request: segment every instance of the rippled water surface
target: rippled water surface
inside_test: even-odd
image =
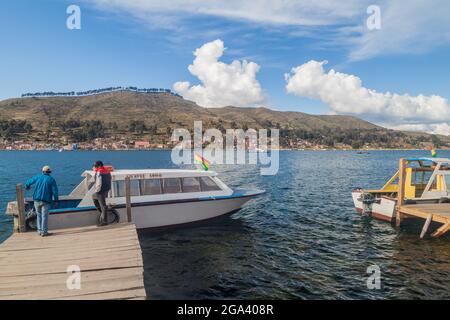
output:
[[[253,187],[267,190],[267,194],[250,202],[244,209],[234,215],[191,227],[157,232],[140,232],[140,239],[144,255],[145,283],[150,298],[159,299],[183,298],[316,299],[370,299],[379,298],[413,299],[450,298],[450,238],[418,240],[421,225],[410,225],[397,230],[389,224],[360,217],[354,211],[350,193],[354,187],[379,187],[395,172],[399,156],[429,156],[426,151],[378,151],[363,155],[352,152],[325,151],[321,152],[285,151],[280,153],[280,169],[278,175],[269,177],[260,176],[258,166],[212,166],[220,175],[221,179],[232,187]],[[11,234],[12,221],[3,214],[7,201],[14,198],[14,185],[37,173],[45,163],[54,167],[54,175],[63,193],[68,192],[80,181],[80,173],[99,158],[120,168],[171,168],[170,152],[154,152],[0,152],[0,243]],[[367,267],[377,264],[381,271],[381,290],[367,289]],[[441,152],[440,156],[450,157],[450,152]]]

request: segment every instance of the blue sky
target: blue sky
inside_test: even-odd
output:
[[[209,70],[199,70],[197,75],[187,69],[194,59],[193,51],[219,38],[226,48],[219,60],[228,65],[234,60],[253,62],[260,66],[253,79],[260,89],[265,101],[249,98],[249,104],[259,104],[280,110],[291,110],[319,114],[332,112],[351,114],[389,126],[431,131],[440,129],[444,134],[449,120],[448,104],[430,99],[419,103],[414,100],[419,94],[428,97],[435,95],[447,101],[450,96],[449,76],[450,72],[450,24],[440,12],[450,4],[438,0],[434,1],[442,9],[424,13],[427,4],[433,9],[433,1],[411,1],[411,8],[380,1],[350,1],[345,5],[326,0],[319,5],[307,0],[283,6],[281,2],[267,1],[253,8],[233,0],[208,2],[189,0],[182,3],[158,1],[131,0],[127,1],[91,0],[74,1],[56,0],[24,1],[0,1],[0,72],[2,76],[0,99],[16,97],[25,92],[83,90],[113,86],[163,87],[170,88],[178,81],[189,81],[185,95],[194,99],[215,90],[209,87],[198,93],[191,86],[202,85],[198,73],[214,77]],[[363,87],[386,95],[366,98],[365,93],[361,93],[361,103],[374,104],[375,111],[357,109],[358,101],[345,98],[334,100],[332,96],[352,95],[349,89],[343,92],[338,78],[324,78],[331,68],[349,77],[355,76],[361,79]],[[314,61],[320,62],[327,59],[327,64],[314,83],[303,83],[308,68],[291,74],[291,79],[296,79],[288,93],[285,75],[293,68]],[[381,9],[382,30],[366,32],[367,5],[378,2]],[[67,30],[66,25],[66,9],[71,3],[81,7],[81,30]],[[435,117],[427,117],[425,112],[416,110],[424,107],[441,112]],[[387,92],[410,97],[404,101],[392,100]],[[412,115],[400,116],[393,108],[399,105]],[[244,87],[228,94],[237,97],[252,87]],[[356,104],[353,110],[341,106],[347,102]],[[335,91],[323,91],[323,86],[336,87]],[[413,100],[411,106],[402,104],[407,100]],[[209,67],[200,63],[198,69]],[[391,105],[384,109],[377,105]]]

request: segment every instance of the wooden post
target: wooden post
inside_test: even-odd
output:
[[[420,239],[423,239],[431,223],[433,216],[432,214],[429,214],[423,227],[420,237]]]
[[[406,163],[407,163],[406,159],[401,158],[399,162],[399,166],[398,187],[397,203],[396,220],[396,225],[398,228],[401,224],[402,214],[400,210],[401,206],[403,206],[405,197],[405,183],[406,167]]]
[[[22,233],[26,231],[25,222],[25,206],[24,193],[23,189],[22,184],[17,184],[16,187],[16,195],[17,205],[18,223],[17,232]]]
[[[444,224],[436,231],[432,234],[432,237],[439,237],[443,235],[450,230],[450,221],[448,221],[448,222]]]
[[[127,218],[128,222],[130,222],[132,221],[131,208],[131,182],[130,177],[127,176],[125,179],[125,188],[126,206]]]

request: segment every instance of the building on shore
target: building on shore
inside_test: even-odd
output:
[[[149,141],[135,141],[134,145],[135,149],[150,149],[151,145]]]

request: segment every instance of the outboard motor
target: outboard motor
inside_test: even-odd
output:
[[[109,205],[107,209],[108,211],[108,224],[112,224],[119,223],[120,221],[120,216],[118,212],[110,206]],[[99,213],[97,217],[97,224],[100,224],[101,222],[101,213]]]
[[[373,194],[369,193],[363,192],[358,200],[362,202],[363,206],[363,214],[368,215],[370,215],[372,212],[372,204],[376,202],[375,196]]]
[[[38,230],[37,229],[37,214],[33,206],[30,209],[26,211],[25,219],[25,223],[27,230],[34,231]]]

